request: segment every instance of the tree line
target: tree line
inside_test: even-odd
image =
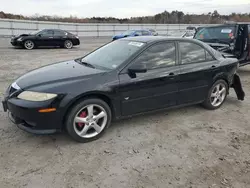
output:
[[[0,10],[0,18],[10,19],[31,20],[44,21],[63,22],[86,23],[137,23],[144,24],[142,23],[148,24],[146,23],[155,24],[215,24],[224,23],[225,21],[248,22],[250,22],[250,13],[245,13],[241,14],[237,13],[232,13],[229,15],[221,15],[217,10],[204,14],[186,14],[181,11],[175,11],[170,12],[166,11],[152,16],[134,17],[122,19],[111,17],[101,17],[83,18],[79,18],[74,16],[64,17],[57,16],[57,15],[53,16],[49,16],[36,14],[32,16],[26,16],[15,14],[10,13],[6,13]]]

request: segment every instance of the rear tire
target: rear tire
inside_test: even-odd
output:
[[[86,99],[75,105],[70,111],[67,117],[66,122],[66,129],[68,133],[75,141],[83,143],[89,142],[97,139],[101,137],[109,126],[110,125],[112,116],[110,108],[107,103],[102,100],[95,98],[91,98],[93,99]]]
[[[225,101],[228,94],[228,84],[223,80],[217,80],[212,86],[209,91],[205,101],[202,104],[206,109],[213,110],[220,108]]]
[[[73,44],[71,40],[66,40],[64,43],[64,48],[69,49],[73,48]]]

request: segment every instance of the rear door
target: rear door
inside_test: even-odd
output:
[[[204,100],[208,92],[208,91],[212,84],[214,75],[220,71],[219,64],[217,60],[202,46],[201,46],[196,43],[188,41],[189,42],[179,42],[179,46],[178,44],[180,55],[179,53],[180,74],[179,91],[178,103],[181,104],[195,103]]]
[[[60,30],[54,30],[54,36],[53,41],[55,46],[62,46],[64,45],[64,41],[67,39],[68,35],[68,33],[64,31]]]

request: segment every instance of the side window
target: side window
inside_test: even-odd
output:
[[[136,30],[135,35],[141,36],[142,34],[142,32],[141,31],[137,31]]]
[[[54,31],[54,36],[65,36],[67,33],[63,31],[57,30]]]
[[[53,36],[54,32],[53,30],[44,30],[46,31],[42,31],[40,34],[42,35],[40,36],[47,37]]]
[[[205,50],[206,56],[206,61],[213,61],[214,60],[213,56],[209,55],[211,54]]]
[[[181,64],[185,64],[194,63],[202,62],[206,61],[205,52],[204,48],[196,44],[188,42],[180,42],[179,44],[181,56]]]
[[[149,35],[149,32],[147,31],[142,31],[142,35]]]
[[[156,44],[152,46],[145,51],[136,59],[134,63],[136,64],[140,64],[141,63],[146,64],[147,69],[153,69],[165,67],[170,66],[174,66],[176,62],[176,50],[174,42],[166,42],[162,43]]]

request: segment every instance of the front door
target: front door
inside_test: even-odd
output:
[[[42,30],[44,31],[40,32],[37,38],[37,40],[36,44],[39,46],[54,46],[54,31],[52,30]]]
[[[176,105],[177,101],[178,88],[177,83],[179,80],[179,69],[175,62],[177,62],[176,47],[175,42],[161,42],[153,45],[146,50],[135,59],[128,67],[139,64],[145,64],[147,71],[146,73],[138,73],[133,77],[127,72],[122,73],[119,75],[120,85],[119,89],[121,94],[121,107],[122,115],[125,116],[143,112],[148,111],[164,108]]]
[[[217,60],[203,47],[195,43],[191,42],[179,42],[179,46],[180,58],[179,62],[180,66],[180,81],[178,85],[179,89],[179,93],[178,102],[180,105],[185,104],[200,102],[204,100],[213,82],[214,77],[219,71],[219,64]]]

